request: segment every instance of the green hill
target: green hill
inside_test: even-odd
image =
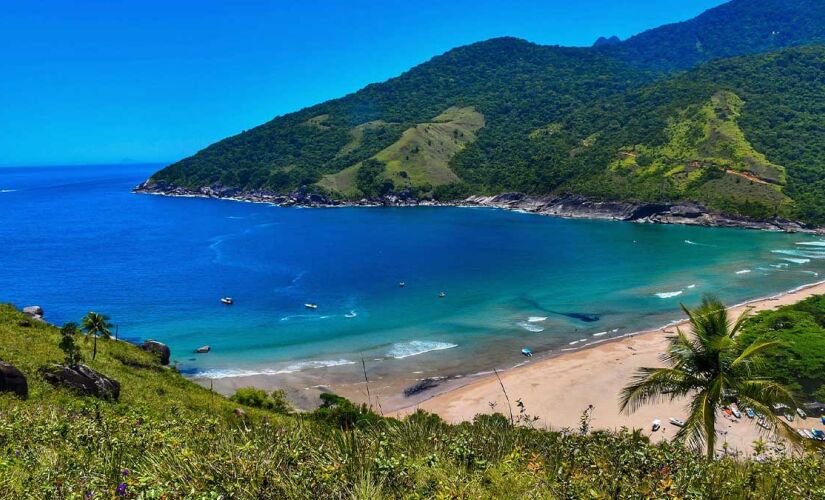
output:
[[[97,358],[90,362],[92,344],[78,336],[78,344],[90,367],[121,383],[120,401],[104,400],[53,387],[40,374],[39,367],[63,360],[58,328],[32,321],[9,305],[0,305],[0,357],[26,374],[30,391],[27,400],[0,391],[0,498],[408,498],[820,498],[825,492],[825,463],[821,455],[751,461],[728,458],[711,461],[672,443],[652,445],[639,432],[589,432],[586,418],[581,429],[556,432],[537,428],[527,408],[511,420],[500,414],[478,415],[473,422],[450,426],[434,415],[418,412],[403,420],[382,417],[334,396],[325,396],[325,405],[312,413],[285,415],[282,409],[253,408],[224,398],[186,380],[173,369],[161,367],[156,358],[127,343],[100,339]],[[812,302],[787,312],[787,337],[817,327],[805,314],[821,315],[821,304]],[[776,367],[791,378],[803,367],[807,377],[816,377],[815,360],[802,357],[789,369],[777,358]],[[261,408],[265,395],[246,390],[244,402]],[[774,321],[774,312],[757,318],[756,326]]]
[[[706,12],[692,20],[647,31],[624,42],[581,48],[542,46],[512,38],[499,38],[454,49],[383,83],[370,85],[356,93],[286,115],[217,143],[154,174],[146,185],[151,189],[214,187],[285,194],[306,186],[338,198],[356,198],[409,189],[419,196],[444,197],[517,191],[533,194],[568,192],[626,200],[699,201],[713,209],[758,217],[789,216],[820,225],[825,221],[825,158],[818,143],[823,117],[821,48],[785,48],[825,41],[825,6],[817,0],[736,0]],[[639,168],[616,169],[617,155],[640,154],[656,163]],[[441,113],[472,109],[477,116],[459,123]],[[713,96],[731,96],[726,109],[716,111]],[[672,149],[681,141],[691,142],[678,158]],[[689,127],[680,133],[703,133],[703,138],[680,137],[678,127]],[[746,54],[753,56],[717,59]]]

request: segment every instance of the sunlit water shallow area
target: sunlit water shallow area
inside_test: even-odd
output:
[[[131,194],[130,189],[150,175],[158,165],[120,165],[116,166],[0,168],[0,300],[20,306],[41,304],[50,323],[76,321],[90,309],[110,315],[120,337],[133,341],[155,338],[170,345],[173,363],[188,376],[213,379],[256,374],[299,374],[322,381],[343,369],[362,370],[361,360],[382,377],[403,374],[412,379],[441,374],[454,376],[513,366],[524,360],[519,351],[526,346],[539,355],[576,349],[681,318],[679,304],[695,305],[705,293],[714,293],[730,304],[780,292],[819,280],[825,269],[825,242],[813,235],[552,218],[492,209],[466,208],[355,208],[299,209],[228,201]],[[196,356],[194,348],[209,344],[211,353]],[[235,299],[230,307],[219,302],[226,295]]]

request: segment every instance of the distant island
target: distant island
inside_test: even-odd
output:
[[[474,195],[490,196],[510,192],[531,196],[581,195],[594,202],[624,202],[667,205],[694,204],[700,211],[761,221],[789,219],[816,226],[825,225],[825,143],[821,126],[825,118],[825,47],[825,5],[812,0],[746,2],[734,0],[686,22],[656,28],[624,41],[605,39],[591,48],[545,47],[515,38],[499,38],[454,49],[383,83],[372,84],[353,94],[291,113],[217,143],[152,175],[137,191],[252,199],[284,196],[300,204],[306,195],[317,203],[387,203],[397,199],[453,202]]]

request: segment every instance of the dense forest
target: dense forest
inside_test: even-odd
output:
[[[515,191],[532,194],[577,193],[599,198],[646,201],[695,201],[717,211],[763,218],[778,216],[825,224],[825,153],[822,140],[825,115],[825,70],[820,43],[825,42],[825,4],[816,1],[734,0],[686,22],[656,28],[626,40],[585,48],[542,46],[514,38],[499,38],[454,49],[385,82],[370,85],[356,93],[292,113],[219,142],[154,174],[148,185],[196,189],[208,186],[287,193],[303,186],[340,198],[359,198],[406,190],[422,197],[448,198]]]

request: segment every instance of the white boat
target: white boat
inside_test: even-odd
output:
[[[685,421],[683,420],[672,417],[669,417],[669,422],[674,425],[679,427],[683,427],[685,425]]]
[[[802,408],[797,408],[796,411],[800,418],[805,419],[807,419],[807,415]]]
[[[350,312],[345,314],[344,316],[347,318],[355,318],[357,315],[358,314],[354,311],[350,311]]]
[[[406,285],[407,284],[403,281],[402,281],[400,282],[399,283],[399,287],[404,288]]]
[[[439,298],[442,298],[446,297],[446,292],[443,292],[443,291],[439,293]]]
[[[735,418],[740,419],[742,418],[742,415],[738,408],[738,406],[734,403],[733,402],[730,406],[731,411],[733,414]]]
[[[317,309],[318,307],[318,305],[313,303],[308,303],[304,304],[305,308],[310,309]]]
[[[197,353],[206,353],[210,352],[211,348],[209,345],[205,345],[196,349],[194,352]]]
[[[654,432],[658,431],[661,427],[661,421],[658,419],[656,419],[652,421],[652,431]]]
[[[233,300],[231,297],[224,297],[219,300],[222,302],[222,303],[228,305],[232,305],[234,301]]]
[[[533,355],[532,351],[528,348],[526,347],[521,350],[521,352],[522,354],[527,357],[532,357]]]

